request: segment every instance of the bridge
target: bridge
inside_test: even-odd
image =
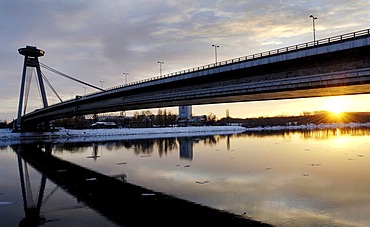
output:
[[[370,89],[370,29],[354,32],[264,52],[193,68],[116,87],[84,96],[79,96],[74,99],[48,106],[44,100],[44,108],[25,114],[22,117],[19,110],[16,129],[20,130],[22,126],[33,125],[38,123],[67,117],[108,112],[190,105],[256,101],[303,98],[342,95],[365,94],[369,93]],[[44,55],[37,52],[33,57],[37,58]],[[26,54],[19,52],[27,58]]]

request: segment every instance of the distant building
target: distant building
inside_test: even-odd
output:
[[[179,106],[179,112],[178,116],[177,123],[179,126],[187,126],[189,124],[189,120],[191,120],[192,116],[192,106]]]
[[[197,126],[204,125],[206,121],[206,117],[204,116],[192,116],[192,106],[179,106],[179,115],[177,120],[177,124],[180,126]]]
[[[192,106],[179,106],[179,119],[182,120],[188,120],[192,118]]]

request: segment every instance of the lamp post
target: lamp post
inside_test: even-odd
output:
[[[162,64],[164,64],[164,62],[160,61],[158,61],[159,64],[160,76],[162,76]]]
[[[101,85],[102,90],[103,89],[103,85],[105,81],[100,81]]]
[[[84,90],[84,96],[86,96],[86,91],[87,87],[84,86],[83,88]]]
[[[125,77],[125,86],[127,83],[127,75],[128,77],[129,73],[123,73],[123,74]]]
[[[313,26],[313,31],[314,45],[316,45],[316,33],[315,24],[315,20],[318,18],[312,15],[310,15],[310,18],[312,18]]]
[[[217,48],[219,48],[219,45],[211,45],[214,47],[215,51],[215,62],[217,65]]]

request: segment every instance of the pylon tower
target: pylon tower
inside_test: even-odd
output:
[[[26,75],[27,67],[29,67],[36,68],[37,76],[41,95],[44,108],[48,106],[48,104],[44,85],[43,81],[39,62],[38,58],[43,56],[45,52],[33,46],[25,46],[27,47],[18,49],[19,54],[23,55],[24,57],[23,71],[21,81],[20,93],[19,100],[17,120],[16,122],[15,129],[17,131],[21,131],[22,129],[22,113],[24,100],[24,96],[26,83]]]

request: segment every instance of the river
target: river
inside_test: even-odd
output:
[[[61,159],[122,181],[221,210],[225,210],[249,218],[276,226],[370,226],[370,184],[369,180],[370,166],[370,128],[357,128],[355,129],[338,129],[287,131],[247,132],[224,135],[217,135],[147,139],[138,139],[91,142],[55,143],[49,144],[51,154]],[[17,155],[18,145],[0,146],[0,217],[2,226],[19,226],[26,217],[25,206],[30,207],[40,205],[40,223],[51,226],[118,226],[114,222],[88,205],[80,202],[77,197],[61,186],[43,176],[38,170]],[[43,202],[37,202],[40,197]]]

